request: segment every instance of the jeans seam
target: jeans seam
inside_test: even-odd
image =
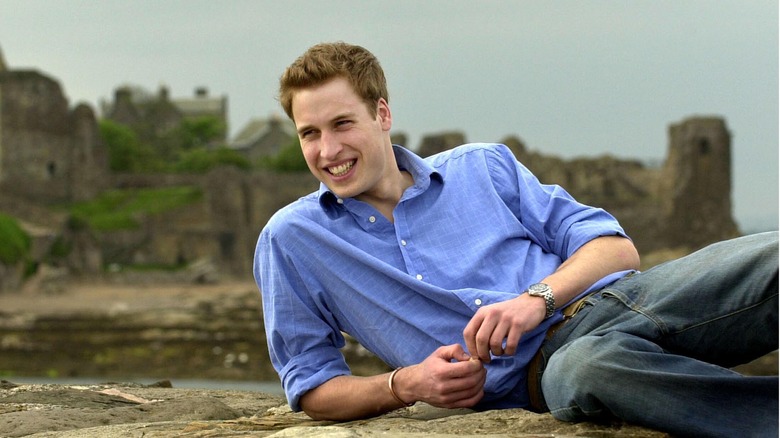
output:
[[[749,306],[738,309],[727,314],[721,315],[715,318],[710,319],[706,321],[703,321],[685,328],[668,334],[679,334],[684,333],[689,330],[695,329],[713,322],[732,317],[739,314],[753,309],[764,304],[769,301],[776,298],[779,294],[774,294],[760,301]]]
[[[616,300],[631,311],[643,316],[654,324],[658,329],[660,334],[667,335],[670,333],[668,327],[662,319],[658,318],[655,314],[644,307],[638,304],[620,291],[616,289],[605,289],[602,294],[606,297],[610,297]]]
[[[549,411],[555,418],[555,414],[563,413],[566,414],[570,414],[574,411],[581,413],[587,416],[592,417],[599,416],[604,413],[604,409],[592,410],[585,410],[581,407],[575,403],[569,406],[559,408]]]

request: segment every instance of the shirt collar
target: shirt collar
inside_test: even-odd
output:
[[[405,147],[393,145],[393,150],[399,169],[408,171],[413,177],[415,184],[404,193],[404,198],[409,198],[425,191],[430,185],[432,179],[442,182],[441,174],[427,161]],[[336,205],[343,204],[347,201],[339,199],[325,184],[321,182],[318,191],[318,197],[321,207],[327,212],[332,210]]]

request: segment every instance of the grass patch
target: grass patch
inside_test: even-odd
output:
[[[87,223],[90,228],[99,231],[109,231],[127,229],[135,229],[140,226],[138,218],[145,215],[153,215],[200,201],[203,195],[199,188],[190,186],[179,186],[161,188],[112,190],[106,191],[93,200],[75,204],[70,209],[73,223]]]
[[[0,262],[11,265],[23,260],[27,257],[31,246],[31,238],[20,226],[14,218],[5,214],[0,213],[0,243]]]

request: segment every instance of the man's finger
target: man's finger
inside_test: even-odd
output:
[[[473,357],[479,357],[479,353],[477,349],[476,336],[477,333],[480,328],[483,319],[481,315],[477,314],[471,320],[464,329],[463,333],[464,339],[468,353]]]
[[[511,328],[506,340],[506,346],[504,350],[504,354],[509,355],[513,355],[516,353],[518,345],[522,336],[520,330],[516,327]]]

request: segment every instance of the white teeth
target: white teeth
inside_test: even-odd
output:
[[[328,168],[329,172],[335,176],[342,176],[348,172],[352,167],[355,161],[351,161],[337,166],[330,167]]]

